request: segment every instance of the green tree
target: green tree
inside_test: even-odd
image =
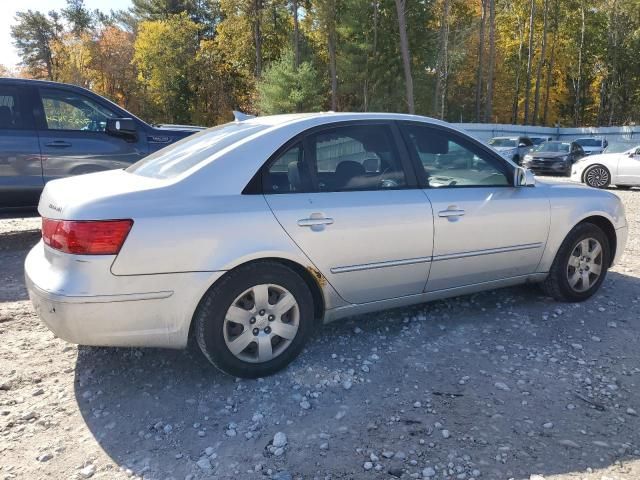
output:
[[[183,12],[179,15],[172,15],[164,20],[140,22],[136,40],[133,61],[139,72],[138,77],[143,94],[148,102],[144,112],[154,120],[168,120],[172,122],[189,122],[193,98],[193,91],[190,77],[193,73],[194,61],[198,47],[198,26]]]
[[[56,66],[52,50],[52,46],[62,33],[62,26],[57,12],[50,12],[48,16],[36,11],[28,10],[16,13],[16,24],[10,27],[14,45],[17,49],[22,59],[22,63],[33,77],[38,78],[56,79]]]
[[[84,0],[67,0],[67,7],[61,10],[62,16],[71,26],[71,33],[75,35],[80,35],[91,29],[93,24],[93,19],[91,14],[84,4]]]
[[[268,114],[274,114],[322,110],[323,105],[322,86],[318,79],[318,73],[309,62],[302,62],[296,70],[294,60],[294,52],[287,49],[280,59],[270,65],[257,85],[258,95],[258,108],[261,113]]]

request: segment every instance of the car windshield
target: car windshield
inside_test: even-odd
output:
[[[631,142],[611,142],[605,150],[604,153],[630,153],[640,147],[638,144]]]
[[[238,122],[232,122],[208,129],[185,138],[150,155],[127,168],[127,172],[147,177],[167,179],[175,177],[205,161],[218,152],[250,135],[268,127],[263,125],[249,124]]]
[[[517,141],[516,139],[510,138],[494,138],[489,141],[489,145],[493,147],[512,147],[514,148],[518,146]]]
[[[547,141],[547,139],[542,137],[531,137],[530,139],[534,145],[539,145]]]
[[[533,151],[536,152],[560,152],[565,153],[570,151],[570,143],[558,142],[546,142],[536,147]]]
[[[575,142],[579,144],[580,146],[585,147],[601,147],[602,145],[602,140],[598,139],[585,138],[581,139],[577,139]]]

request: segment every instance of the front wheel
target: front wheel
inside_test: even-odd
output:
[[[306,283],[296,272],[277,262],[265,261],[239,267],[225,276],[205,294],[194,316],[196,340],[206,358],[221,371],[237,377],[254,378],[272,374],[285,367],[299,354],[313,330],[314,318],[313,298]]]
[[[542,286],[546,293],[559,301],[573,302],[584,301],[593,295],[600,287],[606,275],[610,261],[610,245],[607,237],[600,227],[594,224],[586,222],[578,225],[568,234],[559,249],[547,277]]]
[[[601,165],[593,165],[586,170],[583,177],[584,181],[587,185],[592,187],[601,189],[609,186],[611,181],[611,176],[609,170],[605,167]]]

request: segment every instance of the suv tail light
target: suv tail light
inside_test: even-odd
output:
[[[133,220],[73,221],[42,218],[42,235],[44,243],[54,249],[67,253],[83,255],[114,255],[119,252],[133,224]]]

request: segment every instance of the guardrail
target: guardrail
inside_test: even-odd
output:
[[[640,126],[596,127],[573,128],[529,126],[506,124],[453,123],[453,125],[466,131],[471,135],[481,140],[488,140],[493,137],[500,136],[514,136],[519,135],[551,137],[556,140],[571,140],[583,137],[595,137],[604,138],[610,141],[632,141],[637,140],[640,144]]]

